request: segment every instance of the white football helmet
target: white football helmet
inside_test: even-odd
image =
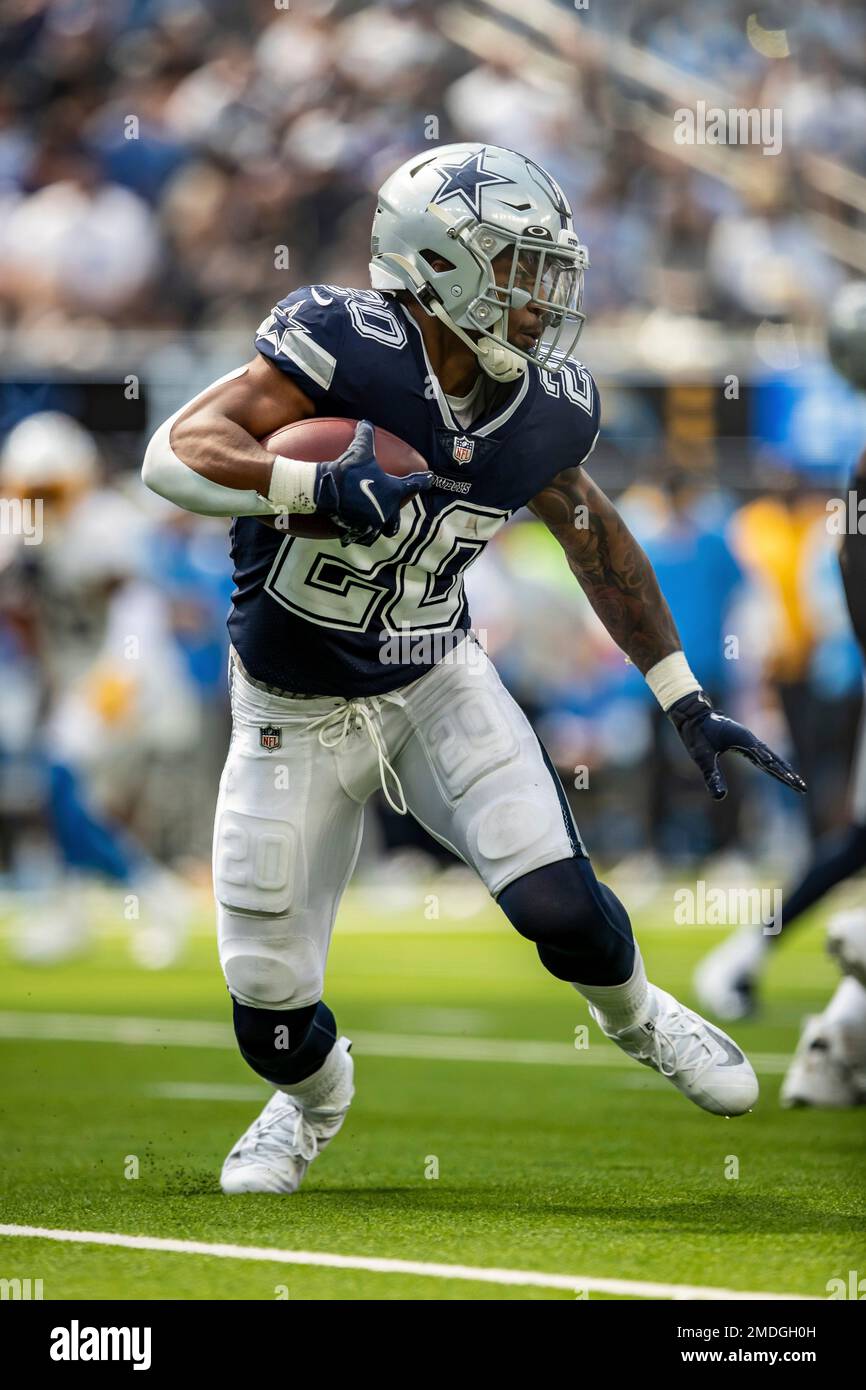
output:
[[[71,490],[90,487],[96,479],[98,468],[98,452],[94,437],[73,418],[60,412],[46,411],[30,415],[17,424],[8,435],[0,453],[0,487],[35,495],[40,489]]]
[[[521,154],[494,145],[456,144],[425,151],[406,162],[381,186],[373,224],[370,268],[372,288],[382,291],[409,289],[428,314],[437,316],[474,351],[484,371],[497,381],[510,381],[526,371],[528,361],[556,372],[577,342],[585,317],[581,310],[584,270],[589,265],[588,251],[574,231],[571,209],[559,185],[540,166]],[[533,352],[525,352],[508,342],[508,310],[523,308],[532,301],[544,304],[543,334]],[[492,260],[510,248],[510,268],[499,285]],[[444,260],[449,268],[434,270],[432,260]]]

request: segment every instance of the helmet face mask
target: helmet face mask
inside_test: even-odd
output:
[[[477,330],[507,341],[512,350],[542,368],[556,372],[573,351],[582,330],[585,316],[581,309],[584,271],[589,264],[586,249],[573,237],[575,245],[561,246],[525,235],[510,240],[488,260],[490,285],[469,309],[468,317]],[[541,331],[534,350],[523,352],[507,339],[509,312],[533,305]],[[481,223],[479,243],[486,251],[496,230]]]
[[[587,251],[574,231],[570,207],[557,183],[529,158],[496,146],[462,145],[439,148],[408,161],[382,187],[373,227],[371,284],[381,290],[409,289],[427,312],[440,318],[475,351],[484,370],[499,380],[514,380],[531,362],[548,371],[558,371],[577,343],[585,317],[581,309],[584,270],[589,264]],[[509,314],[532,306],[531,348],[522,349],[509,339]]]

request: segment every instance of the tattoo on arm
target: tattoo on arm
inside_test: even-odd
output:
[[[561,472],[530,504],[530,508],[547,526],[563,547],[570,567],[609,634],[642,673],[682,646],[674,621],[646,554],[628,530],[611,502],[580,466]]]

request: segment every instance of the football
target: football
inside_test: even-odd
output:
[[[309,462],[326,462],[337,458],[350,446],[358,421],[350,419],[327,417],[314,417],[282,427],[260,441],[270,453]],[[415,449],[389,431],[376,427],[374,433],[376,461],[384,472],[399,477],[428,469],[427,462]],[[278,518],[278,529],[295,536],[313,538],[337,538],[341,533],[329,517],[312,514],[295,514]],[[276,525],[277,520],[261,518],[269,524]]]

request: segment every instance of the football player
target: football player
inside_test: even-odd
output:
[[[823,1012],[806,1018],[795,1054],[783,1084],[780,1100],[786,1106],[806,1105],[827,1108],[841,1108],[866,1104],[866,912],[863,908],[833,915],[827,927],[827,949],[840,966],[843,977]],[[852,785],[852,823],[838,845],[813,864],[796,891],[804,901],[816,901],[834,884],[863,866],[866,858],[859,850],[866,836],[866,719],[864,715]],[[843,537],[840,556],[846,599],[854,631],[866,658],[866,536],[852,530]],[[852,483],[858,506],[866,501],[866,456],[864,452]],[[865,316],[861,333],[861,368],[866,356],[866,294],[861,294]]]
[[[864,710],[850,786],[851,819],[845,829],[821,842],[805,873],[785,898],[782,923],[769,920],[764,927],[741,927],[699,963],[694,987],[706,1008],[724,1019],[742,1018],[755,1011],[761,978],[776,944],[789,937],[791,927],[831,889],[866,866],[866,714]],[[799,1043],[780,1094],[785,1106],[806,1105],[835,1108],[866,1104],[866,912],[863,908],[832,915],[827,928],[827,949],[839,964],[844,976],[824,1011],[806,1018]],[[855,282],[845,287],[831,306],[828,329],[829,354],[838,371],[860,390],[866,389],[866,283]],[[847,605],[854,633],[866,658],[866,537],[852,528],[843,537],[839,556]],[[866,513],[866,451],[860,457],[851,485],[857,518]]]
[[[741,1017],[755,1011],[759,984],[769,958],[797,921],[835,886],[866,866],[866,717],[864,713],[851,782],[851,819],[849,825],[820,845],[808,869],[786,898],[781,922],[769,919],[765,927],[741,927],[699,963],[695,986],[706,1007],[723,1018]],[[781,1089],[782,1105],[839,1108],[866,1104],[866,911],[861,908],[832,915],[827,926],[827,949],[840,965],[843,977],[825,1010],[805,1019],[798,1047]],[[854,631],[866,657],[866,537],[855,531],[844,535],[840,556],[846,599]],[[851,486],[859,501],[866,502],[866,456],[864,452]]]
[[[23,908],[12,943],[24,960],[51,964],[81,950],[89,940],[91,923],[84,893],[91,879],[118,886],[121,903],[134,894],[138,915],[130,922],[130,945],[135,962],[151,969],[170,964],[184,945],[189,896],[178,876],[155,861],[135,835],[117,822],[110,809],[134,802],[154,753],[186,747],[197,729],[197,711],[168,626],[165,602],[156,589],[143,580],[142,521],[137,509],[119,493],[101,484],[97,441],[72,418],[55,411],[30,414],[10,431],[0,452],[0,493],[35,507],[42,529],[38,545],[29,546],[21,536],[9,537],[2,578],[27,625],[37,673],[29,724],[21,733],[44,797],[46,822],[56,848],[55,881],[22,896]],[[148,661],[129,659],[129,633],[136,633]]]
[[[645,556],[585,467],[599,431],[600,401],[592,375],[572,354],[584,319],[581,303],[586,256],[561,187],[533,161],[505,148],[462,143],[428,150],[404,164],[380,189],[372,230],[371,290],[318,285],[298,289],[277,305],[257,330],[257,355],[195,398],[156,431],[142,471],[149,487],[195,512],[231,515],[236,589],[230,618],[233,733],[216,812],[214,863],[220,953],[242,1056],[277,1090],[222,1166],[224,1192],[294,1192],[311,1162],[338,1132],[354,1092],[352,1058],[322,997],[328,939],[360,842],[364,803],[377,786],[477,872],[518,932],[534,943],[545,969],[583,995],[603,1033],[706,1110],[728,1116],[749,1111],[759,1092],[751,1065],[733,1041],[648,980],[626,909],[595,876],[550,760],[490,663],[478,663],[463,590],[463,572],[507,519],[526,505],[548,525],[609,634],[646,677],[716,799],[726,794],[720,754],[733,750],[798,792],[802,779],[747,729],[714,711],[682,652],[674,622]],[[281,426],[316,415],[360,420],[350,447],[334,461],[316,464],[270,455],[258,441]],[[371,424],[394,432],[429,461],[429,473],[387,477],[375,462]],[[285,514],[323,514],[340,529],[336,539],[300,539],[261,521]],[[440,638],[439,661],[430,643],[394,642],[404,633]]]

